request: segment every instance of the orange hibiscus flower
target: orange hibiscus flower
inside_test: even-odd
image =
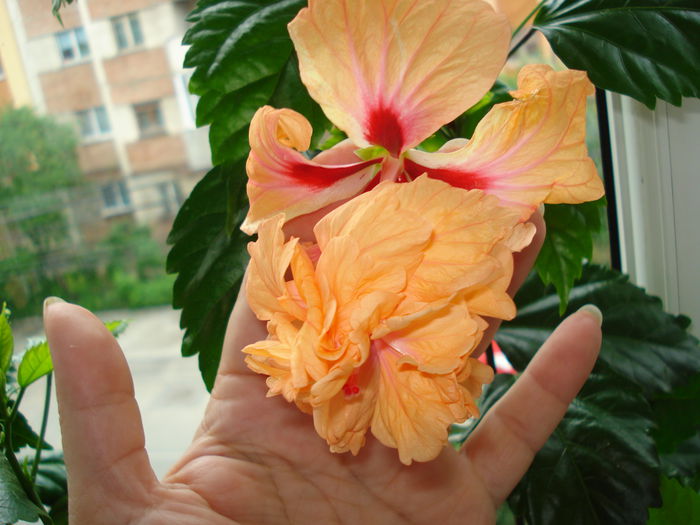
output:
[[[359,452],[368,429],[385,445],[397,448],[401,462],[432,460],[446,443],[449,425],[479,414],[474,400],[492,377],[491,369],[470,356],[487,325],[482,316],[511,319],[516,311],[506,290],[512,274],[512,252],[530,243],[535,227],[521,223],[518,210],[498,205],[498,199],[479,190],[466,191],[423,176],[408,184],[384,183],[327,214],[314,228],[317,245],[303,245],[296,237],[284,242],[282,214],[261,223],[258,241],[249,246],[251,261],[246,287],[250,306],[259,318],[268,322],[270,337],[245,348],[247,366],[268,377],[269,396],[280,394],[313,416],[315,428],[335,452]]]

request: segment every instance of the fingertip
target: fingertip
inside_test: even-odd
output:
[[[586,304],[577,310],[576,314],[584,314],[588,316],[594,320],[598,327],[602,327],[603,320],[603,316],[602,312],[596,305],[592,304]]]

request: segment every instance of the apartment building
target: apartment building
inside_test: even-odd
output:
[[[193,5],[193,1],[153,0],[79,0],[61,10],[63,25],[53,16],[48,0],[0,0],[0,60],[7,66],[8,58],[13,64],[13,78],[18,76],[14,63],[19,61],[24,69],[24,81],[7,82],[7,67],[0,67],[0,103],[11,101],[14,105],[31,104],[41,113],[46,113],[74,126],[80,137],[78,156],[81,169],[97,192],[98,220],[88,228],[87,236],[100,237],[112,221],[127,218],[150,225],[160,238],[164,236],[179,205],[210,164],[207,129],[196,129],[194,121],[194,101],[187,91],[188,72],[181,68],[185,50],[180,44],[186,28],[185,17]],[[16,49],[10,53],[10,40]],[[8,35],[8,24],[14,33]]]

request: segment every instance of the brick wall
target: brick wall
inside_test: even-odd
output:
[[[180,135],[163,135],[140,140],[128,145],[127,150],[132,169],[135,173],[153,171],[166,168],[181,166],[186,164],[186,154],[184,144]]]
[[[61,112],[82,110],[102,105],[103,103],[100,96],[97,84],[91,64],[87,63],[40,75],[41,84],[48,112]]]
[[[174,89],[164,48],[157,48],[123,55],[104,61],[106,76],[111,89],[112,99],[115,104],[131,104],[164,98],[174,94]]]

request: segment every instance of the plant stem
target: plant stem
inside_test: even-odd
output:
[[[40,432],[35,449],[36,451],[30,474],[30,478],[33,484],[34,483],[41,457],[42,449],[42,444],[43,444],[47,426],[50,405],[52,384],[52,373],[49,373],[46,377],[46,387],[42,421]]]
[[[21,467],[13,451],[12,434],[12,423],[9,412],[8,414],[7,399],[4,392],[0,392],[0,416],[5,424],[5,455],[12,470],[29,500],[36,505],[40,512],[39,516],[42,522],[46,525],[53,525],[53,520],[48,516],[42,503],[36,492],[32,483],[26,476]]]
[[[535,34],[536,31],[533,27],[510,51],[508,55],[508,59],[509,58],[516,52]]]
[[[21,387],[16,399],[13,404],[12,410],[9,416],[9,424],[13,423],[18,412],[19,406],[24,396],[27,387]]]
[[[513,38],[526,24],[541,8],[548,0],[541,0],[531,12],[527,15],[513,32],[512,34]]]

